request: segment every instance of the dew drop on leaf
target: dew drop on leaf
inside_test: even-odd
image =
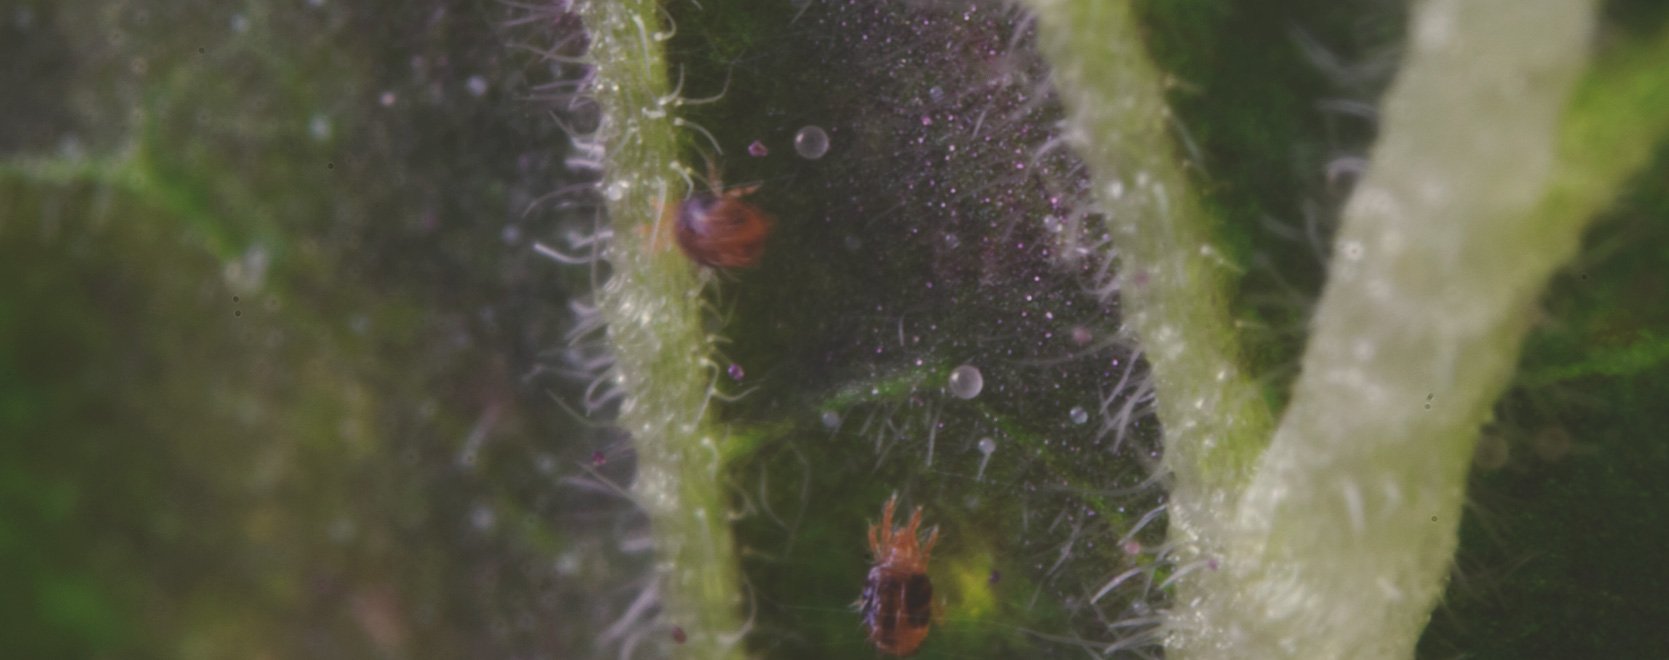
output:
[[[983,474],[990,459],[996,448],[996,443],[991,437],[984,437],[979,440],[977,444],[978,449],[982,455],[976,476],[976,481],[983,481]]]
[[[971,399],[979,395],[983,388],[983,378],[979,369],[971,365],[964,364],[953,369],[949,376],[947,384],[948,389],[952,395],[962,399]]]
[[[829,148],[829,137],[825,130],[815,125],[809,125],[800,129],[794,137],[794,147],[797,154],[806,159],[815,160],[826,154]]]

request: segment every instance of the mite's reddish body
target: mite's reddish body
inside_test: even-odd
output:
[[[938,539],[937,527],[932,531],[925,544],[918,545],[922,511],[917,507],[904,527],[894,528],[892,524],[896,503],[896,494],[885,503],[881,524],[870,526],[868,533],[869,547],[875,562],[868,575],[859,604],[870,642],[880,651],[897,656],[907,656],[915,653],[929,632],[933,617],[933,599],[931,582],[925,574],[931,551]]]
[[[744,198],[757,190],[757,186],[720,191],[715,178],[712,194],[696,193],[678,205],[673,226],[676,243],[690,259],[702,265],[718,268],[737,268],[757,265],[763,252],[765,240],[773,226],[772,218]]]

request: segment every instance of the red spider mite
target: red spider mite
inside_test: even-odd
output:
[[[918,547],[922,508],[917,506],[905,527],[894,528],[892,524],[897,498],[896,493],[885,503],[881,523],[870,526],[868,532],[869,547],[875,562],[867,577],[862,595],[858,603],[870,642],[881,652],[897,656],[913,655],[927,635],[934,617],[932,586],[926,571],[931,552],[938,539],[938,528],[933,528],[925,544]]]
[[[774,219],[744,198],[760,189],[758,184],[724,190],[715,166],[709,161],[709,192],[696,192],[675,206],[669,204],[664,208],[663,217],[662,224],[671,219],[674,236],[679,247],[693,262],[713,268],[737,268],[755,266],[761,258],[765,240],[773,228]]]

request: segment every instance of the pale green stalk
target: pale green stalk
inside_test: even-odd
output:
[[[1594,17],[1591,1],[1524,3],[1513,0],[1442,0],[1417,6],[1404,67],[1384,101],[1381,138],[1374,148],[1372,166],[1346,207],[1329,274],[1289,407],[1238,508],[1219,519],[1209,549],[1221,566],[1180,588],[1171,647],[1183,656],[1410,658],[1444,584],[1456,544],[1466,475],[1479,429],[1510,378],[1535,300],[1553,269],[1571,255],[1588,214],[1537,214],[1555,177],[1560,119],[1588,55]]]
[[[596,67],[593,93],[603,112],[598,137],[606,157],[602,184],[614,237],[607,257],[614,273],[597,294],[616,358],[617,385],[626,393],[618,424],[631,433],[638,460],[633,498],[648,512],[654,533],[663,626],[648,638],[660,657],[715,658],[740,657],[739,575],[720,478],[720,448],[725,432],[706,415],[715,370],[709,359],[713,341],[702,328],[702,285],[693,266],[653,231],[665,202],[685,194],[685,180],[678,172],[678,141],[657,10],[651,0],[594,0],[579,7],[592,43],[589,54]],[[687,640],[674,652],[671,627],[681,628]]]
[[[1665,132],[1663,83],[1646,62],[1664,62],[1666,39],[1593,82],[1570,104],[1590,49],[1596,8],[1587,0],[1524,3],[1517,0],[1433,0],[1417,5],[1405,67],[1384,103],[1382,132],[1370,169],[1349,204],[1292,401],[1264,451],[1267,427],[1233,362],[1235,350],[1201,213],[1186,193],[1166,128],[1158,75],[1141,46],[1127,3],[1101,0],[1034,0],[1044,52],[1049,56],[1082,154],[1090,165],[1124,257],[1126,311],[1153,364],[1174,484],[1171,531],[1183,561],[1166,641],[1172,657],[1409,658],[1445,581],[1454,548],[1466,474],[1479,426],[1510,379],[1537,295],[1554,269],[1574,252],[1582,228]]]
[[[1124,318],[1142,346],[1156,385],[1158,414],[1166,433],[1166,466],[1176,474],[1169,515],[1173,530],[1190,530],[1205,523],[1196,521],[1232,505],[1232,495],[1243,485],[1272,428],[1271,413],[1242,364],[1228,303],[1231,268],[1208,234],[1206,215],[1196,195],[1189,193],[1187,179],[1168,130],[1170,121],[1160,73],[1142,45],[1129,2],[1113,0],[1031,0],[1039,22],[1040,47],[1052,63],[1052,79],[1069,112],[1069,138],[1094,175],[1096,199],[1106,213],[1118,252]]]

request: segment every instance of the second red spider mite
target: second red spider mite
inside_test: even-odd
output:
[[[932,584],[926,573],[930,554],[938,539],[938,529],[934,527],[924,544],[920,544],[919,536],[922,514],[921,506],[916,508],[905,527],[893,528],[893,520],[897,498],[896,493],[884,505],[882,519],[878,525],[871,525],[868,531],[869,548],[875,562],[868,574],[862,595],[858,603],[870,642],[881,652],[905,657],[915,653],[928,634],[934,615]]]
[[[759,190],[759,184],[723,190],[716,167],[710,160],[708,166],[709,191],[695,192],[675,206],[669,204],[663,211],[664,215],[677,214],[671,218],[663,217],[662,224],[671,219],[675,241],[686,256],[700,265],[716,268],[737,268],[755,266],[762,256],[765,240],[775,224],[772,217],[744,198]]]

